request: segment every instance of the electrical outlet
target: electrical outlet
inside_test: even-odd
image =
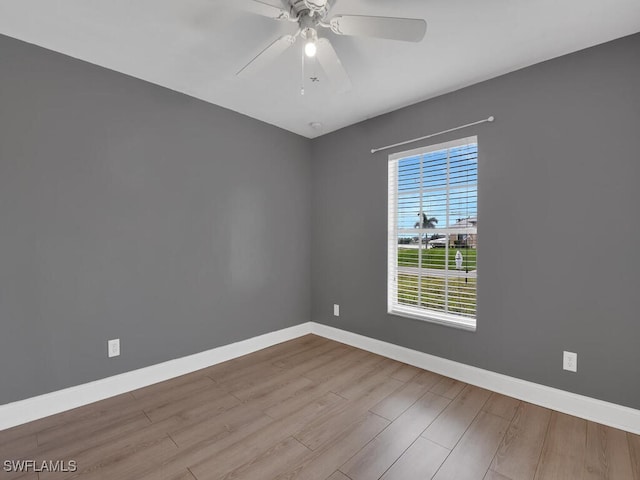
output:
[[[338,317],[340,315],[339,310],[339,306],[338,304],[334,304],[333,312],[334,316]]]
[[[108,341],[108,356],[109,358],[113,357],[121,355],[120,354],[120,340],[118,339],[113,339]]]
[[[573,372],[577,372],[577,353],[565,351],[563,353],[563,369],[569,371]]]

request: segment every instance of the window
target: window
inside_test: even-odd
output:
[[[463,139],[391,155],[389,159],[388,194],[388,313],[440,323],[475,331],[476,323],[477,256],[477,225],[478,221],[477,198],[478,167],[477,162],[477,137]]]

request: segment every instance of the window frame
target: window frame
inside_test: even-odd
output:
[[[411,157],[459,147],[472,144],[476,144],[476,172],[478,172],[479,152],[478,136],[466,137],[401,152],[393,153],[388,156],[388,197],[387,201],[388,215],[388,242],[387,277],[387,314],[439,324],[470,331],[477,331],[477,302],[478,280],[476,272],[476,308],[474,316],[460,315],[429,308],[402,304],[398,302],[398,291],[396,278],[398,274],[398,209],[399,188],[398,181],[398,166],[401,160]],[[447,202],[450,198],[449,183],[447,185]],[[476,180],[475,187],[477,193],[478,180]],[[446,238],[449,239],[453,233],[449,233]],[[476,192],[476,206],[478,200]],[[476,241],[477,239],[477,225],[476,227]],[[417,245],[422,246],[421,241]],[[452,215],[447,211],[448,216]]]

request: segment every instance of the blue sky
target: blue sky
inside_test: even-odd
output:
[[[477,143],[448,149],[450,157],[449,164],[450,208],[449,225],[447,225],[446,204],[447,170],[447,149],[401,159],[398,163],[398,214],[399,228],[412,228],[419,219],[420,203],[429,218],[436,217],[438,221],[436,227],[443,228],[453,225],[460,218],[477,217]],[[422,161],[422,172],[419,166]],[[419,191],[422,186],[422,196]]]

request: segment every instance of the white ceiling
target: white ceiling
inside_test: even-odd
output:
[[[309,63],[306,74],[319,76],[320,83],[306,82],[306,95],[300,96],[302,43],[290,49],[256,77],[249,80],[236,77],[235,73],[276,37],[297,30],[294,23],[276,21],[249,13],[241,8],[245,0],[0,0],[0,33],[130,75],[202,99],[311,138],[389,111],[542,61],[640,31],[640,0],[338,0],[331,13],[424,18],[428,23],[426,38],[418,44],[369,38],[339,37],[325,29],[321,31],[331,40],[352,80],[353,89],[341,95],[333,91],[319,67]],[[312,129],[310,122],[322,122],[322,129]],[[279,6],[279,0],[263,0]]]

